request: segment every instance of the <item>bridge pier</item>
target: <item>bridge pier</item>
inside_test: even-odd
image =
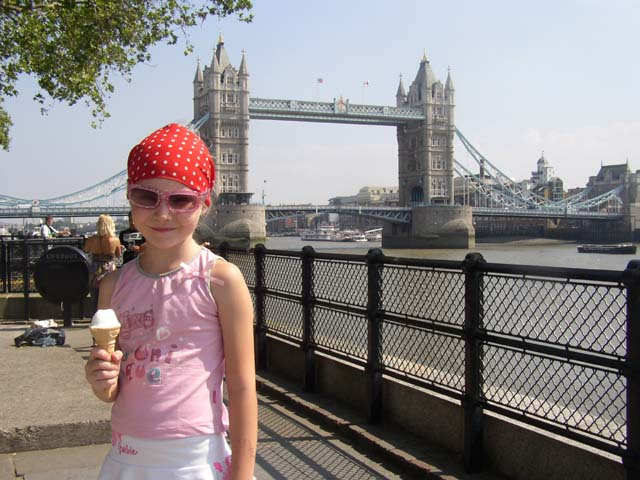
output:
[[[412,208],[412,222],[410,226],[404,226],[395,224],[387,225],[383,231],[382,248],[406,248],[410,249],[429,248],[454,248],[467,249],[475,247],[475,232],[472,222],[472,212],[471,207],[455,205],[427,205]]]
[[[627,215],[626,219],[628,224],[629,234],[630,240],[635,241],[640,241],[640,202],[636,202],[634,203],[629,203],[627,207],[628,210],[625,212]]]
[[[265,243],[266,237],[265,207],[261,205],[249,204],[231,204],[223,205],[219,204],[213,206],[210,213],[202,219],[197,231],[198,241],[208,241],[213,248],[218,247],[221,243],[226,242],[233,248],[251,248],[260,243]]]

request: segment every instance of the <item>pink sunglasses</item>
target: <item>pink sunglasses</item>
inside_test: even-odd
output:
[[[127,197],[131,205],[137,207],[147,209],[154,209],[158,207],[161,201],[166,202],[170,211],[173,212],[187,213],[192,212],[199,208],[204,200],[207,196],[209,192],[199,193],[189,189],[167,192],[158,190],[151,187],[145,187],[137,185],[129,185],[127,191]]]

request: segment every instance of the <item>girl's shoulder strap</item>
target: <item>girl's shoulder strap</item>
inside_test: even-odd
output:
[[[224,258],[214,253],[207,248],[202,247],[202,252],[203,250],[204,265],[209,281],[210,288],[216,285],[218,285],[223,281],[215,277],[215,269],[216,265],[220,262],[227,262]]]
[[[217,255],[207,248],[201,247],[199,256],[200,264],[205,268],[211,268],[221,257]]]

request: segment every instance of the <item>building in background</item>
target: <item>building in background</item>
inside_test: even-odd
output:
[[[329,199],[329,205],[350,205],[373,206],[398,206],[398,186],[365,186],[359,189],[357,195],[347,196],[342,196],[334,197]]]
[[[540,197],[550,201],[562,201],[565,197],[563,180],[555,176],[554,169],[549,163],[543,152],[537,162],[537,169],[531,172],[530,185],[531,192]]]
[[[537,169],[531,172],[530,182],[532,186],[543,185],[549,182],[554,176],[554,169],[549,163],[545,157],[543,151],[540,157],[537,162]]]

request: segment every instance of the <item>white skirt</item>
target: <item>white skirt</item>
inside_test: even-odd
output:
[[[156,440],[138,438],[112,432],[112,448],[105,459],[97,480],[225,480],[230,478],[231,451],[224,434],[205,435],[178,439]]]

